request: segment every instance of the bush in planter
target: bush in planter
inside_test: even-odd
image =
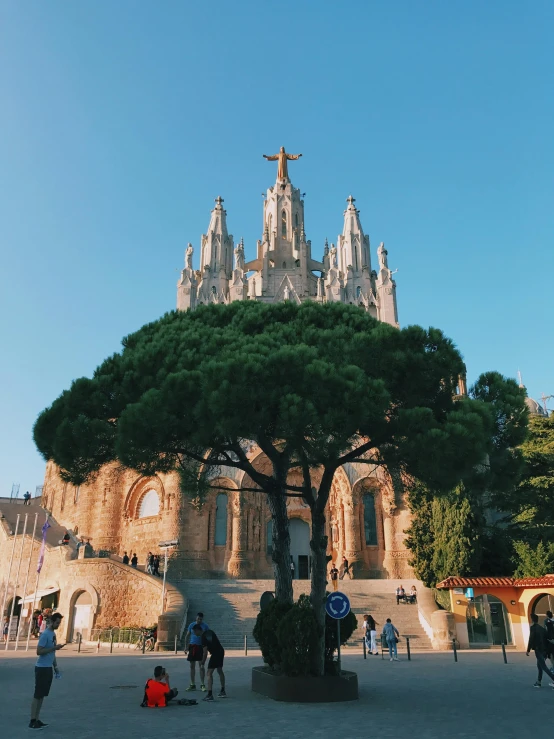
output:
[[[281,655],[281,667],[287,676],[304,676],[309,674],[311,670],[313,652],[318,649],[319,628],[308,595],[302,595],[280,622],[277,633]]]
[[[273,600],[258,614],[253,632],[254,637],[260,647],[265,664],[272,666],[281,664],[281,651],[277,634],[279,625],[286,614],[290,611],[293,606],[287,603],[281,603],[277,600]]]
[[[325,674],[336,674],[336,663],[333,658],[334,654],[337,650],[337,625],[336,620],[326,615],[325,626]],[[341,647],[345,644],[357,628],[358,624],[357,619],[354,613],[351,610],[345,618],[341,619],[340,628],[340,635]]]

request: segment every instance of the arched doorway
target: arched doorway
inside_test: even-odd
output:
[[[18,626],[22,608],[20,596],[15,595],[15,605],[14,602],[14,598],[9,599],[7,603],[5,612],[4,619],[10,619],[9,624],[9,640],[15,639],[17,634]],[[1,626],[5,626],[3,622]],[[13,615],[12,612],[12,606],[13,608]]]
[[[294,563],[295,569],[295,577],[299,579],[308,579],[310,575],[310,527],[308,523],[299,518],[292,518],[289,523],[290,545],[291,558]]]
[[[91,594],[86,591],[81,591],[75,600],[73,608],[72,631],[69,641],[73,641],[77,639],[77,635],[81,634],[83,640],[87,641],[90,637],[92,625],[92,608],[93,604]]]
[[[468,603],[466,618],[470,645],[488,645],[499,646],[503,643],[508,645],[513,643],[511,626],[509,616],[503,603],[494,596],[487,594],[478,596]]]
[[[550,611],[554,613],[554,595],[548,594],[541,594],[535,601],[532,609],[532,613],[537,614],[539,618],[539,624],[543,625],[544,621],[546,618],[546,612]]]

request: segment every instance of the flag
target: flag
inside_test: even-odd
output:
[[[47,516],[45,523],[42,527],[42,541],[40,550],[39,555],[37,567],[37,573],[40,573],[43,565],[44,559],[46,540],[47,531],[50,526]]]

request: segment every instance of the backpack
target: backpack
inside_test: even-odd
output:
[[[554,642],[554,620],[552,619],[546,619],[545,626],[547,639]]]

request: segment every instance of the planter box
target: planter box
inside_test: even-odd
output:
[[[252,671],[252,690],[260,694],[278,701],[308,703],[318,703],[352,701],[358,699],[358,680],[356,672],[343,671],[340,677],[336,676],[314,677],[289,677],[274,672],[268,667],[255,667]]]

